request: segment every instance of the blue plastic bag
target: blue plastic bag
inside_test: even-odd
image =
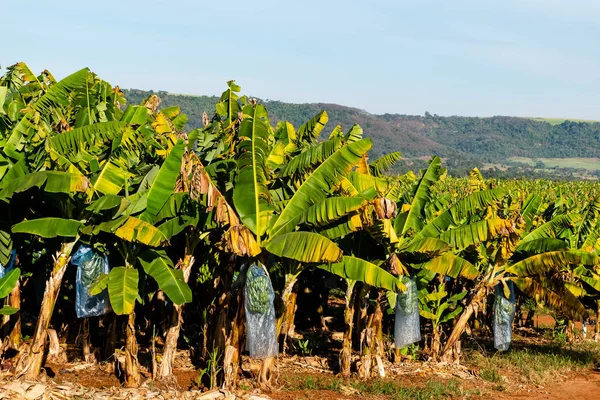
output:
[[[247,347],[250,357],[261,359],[278,355],[278,343],[276,334],[274,300],[275,296],[269,276],[265,267],[261,264],[252,264],[249,268],[247,273],[244,294],[245,311],[247,326]]]
[[[108,274],[110,270],[107,257],[102,255],[87,245],[81,245],[71,258],[71,263],[78,267],[76,278],[76,313],[78,318],[88,318],[103,315],[112,311],[107,289],[97,295],[93,296],[89,294],[89,290],[99,277],[103,274]]]
[[[0,265],[0,279],[4,277],[4,275],[13,269],[15,264],[16,258],[16,249],[12,249],[11,252],[11,257],[10,257],[8,265],[6,267],[1,264]]]
[[[510,295],[508,299],[504,296],[504,288],[502,284],[498,284],[495,288],[494,314],[493,321],[494,346],[497,350],[504,351],[508,350],[510,346],[512,338],[512,325],[516,312],[515,299],[515,295],[513,283],[509,281],[507,285],[510,291]]]
[[[395,321],[395,328],[394,332],[395,340],[395,348],[400,349],[417,342],[421,341],[420,324],[420,320],[418,304],[418,293],[417,286],[414,279],[406,277],[403,281],[407,288],[404,292],[397,292],[397,299]]]

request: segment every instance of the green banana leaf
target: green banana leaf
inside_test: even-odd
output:
[[[15,268],[5,274],[0,280],[0,298],[5,298],[11,293],[20,277],[20,272],[21,272],[19,268]]]
[[[310,147],[294,157],[286,164],[281,169],[280,175],[284,177],[291,176],[299,174],[303,175],[325,160],[341,147],[342,143],[341,139],[331,139]]]
[[[6,305],[1,308],[0,309],[0,315],[11,315],[16,314],[19,310],[19,308],[8,306],[7,307]]]
[[[526,227],[525,231],[529,231],[533,224],[533,219],[538,212],[542,201],[542,197],[535,193],[530,193],[523,204],[522,211],[521,209],[521,214],[526,223]]]
[[[106,121],[84,126],[54,135],[49,141],[50,148],[54,150],[61,155],[65,155],[69,153],[77,153],[80,149],[88,147],[99,142],[105,142],[113,140],[122,135],[127,123],[120,121]]]
[[[156,227],[142,220],[135,217],[128,217],[126,221],[114,231],[115,235],[130,242],[137,242],[154,247],[159,246],[167,242],[167,239],[163,233]]]
[[[570,319],[579,320],[588,315],[584,306],[565,286],[554,287],[545,280],[540,280],[537,278],[523,277],[512,277],[510,278],[519,289],[529,296],[534,298],[538,302],[544,301],[545,305],[552,309],[558,310]]]
[[[9,232],[4,231],[0,230],[0,264],[4,265],[8,264],[12,255],[11,254],[13,243],[12,238]]]
[[[110,158],[104,165],[101,171],[93,182],[94,191],[107,195],[117,195],[123,187],[127,179],[130,175],[129,172],[123,169],[116,164]]]
[[[325,111],[321,111],[316,115],[308,121],[300,126],[297,131],[296,135],[299,142],[309,142],[312,140],[317,139],[320,135],[325,126],[328,121],[328,115]]]
[[[89,294],[92,296],[98,295],[106,289],[108,285],[110,275],[105,273],[104,273],[99,276],[91,286],[89,289]]]
[[[138,259],[147,274],[153,277],[162,291],[167,295],[174,304],[182,304],[192,302],[192,292],[185,280],[181,270],[174,269],[171,261],[164,252],[159,252],[150,250],[142,253]]]
[[[104,195],[90,204],[86,209],[87,210],[100,215],[104,211],[111,210],[117,207],[128,205],[128,201],[124,198],[120,196],[116,195]]]
[[[148,222],[151,217],[157,215],[174,191],[177,179],[179,175],[185,146],[183,140],[179,140],[175,146],[171,150],[161,167],[148,193],[147,204],[146,209],[140,218]]]
[[[511,265],[505,271],[520,277],[524,277],[538,275],[550,271],[556,271],[571,264],[577,265],[582,264],[588,266],[600,266],[600,257],[591,253],[579,250],[564,250],[560,251],[551,251],[529,257]]]
[[[84,192],[88,189],[89,181],[83,175],[66,172],[56,171],[40,171],[27,174],[14,180],[7,181],[0,193],[0,200],[8,201],[16,193],[22,193],[34,187],[40,188],[44,187],[45,191],[51,193],[78,193]]]
[[[467,279],[475,279],[479,274],[477,267],[463,258],[451,253],[446,253],[437,257],[436,257],[429,261],[420,265],[420,267],[426,269],[444,276],[448,276],[455,278],[461,276]]]
[[[427,237],[438,237],[451,226],[464,218],[471,216],[492,204],[498,201],[504,196],[505,192],[503,189],[489,189],[472,193],[463,199],[459,200],[456,204],[443,212],[426,225],[412,239],[417,240]]]
[[[520,242],[515,251],[515,252],[534,253],[542,253],[550,251],[565,250],[569,248],[568,244],[564,241],[560,239],[552,238],[538,238],[540,239],[535,239],[524,242]]]
[[[363,130],[358,124],[354,124],[350,129],[344,136],[344,140],[348,143],[353,143],[357,141],[362,140],[364,134]]]
[[[137,269],[133,268],[119,267],[115,267],[110,271],[108,283],[108,291],[111,305],[114,312],[118,315],[131,314],[134,309],[136,299],[138,295],[138,289],[139,273]]]
[[[390,152],[392,153],[385,154],[379,158],[373,161],[369,162],[369,168],[371,175],[377,177],[381,177],[395,165],[402,157],[400,152]]]
[[[66,104],[70,95],[76,89],[84,86],[90,74],[90,70],[88,68],[84,68],[51,85],[46,93],[31,105],[32,109],[42,114],[49,112],[51,107],[54,105]]]
[[[425,207],[430,198],[432,186],[437,183],[440,177],[441,167],[441,159],[437,156],[432,159],[428,168],[423,174],[417,186],[414,197],[407,215],[402,226],[395,226],[396,231],[399,236],[404,234],[411,230],[418,232],[422,229],[425,216]]]
[[[45,238],[66,237],[74,237],[78,235],[79,230],[83,225],[79,220],[48,217],[46,218],[42,218],[23,221],[12,226],[12,233],[25,233],[40,236]]]
[[[507,233],[507,226],[510,226],[511,222],[500,218],[495,217],[493,218],[487,219],[464,225],[462,225],[454,229],[450,229],[442,233],[439,237],[441,240],[449,244],[452,248],[459,249],[464,249],[469,246],[490,240],[502,234],[503,230]]]
[[[269,229],[269,236],[273,239],[276,235],[289,232],[296,226],[303,213],[311,206],[318,203],[324,199],[331,193],[335,186],[341,182],[341,178],[345,176],[350,168],[358,163],[363,155],[367,153],[373,145],[370,139],[364,139],[359,141],[345,146],[338,150],[328,158],[308,176],[300,187],[286,205],[273,226]]]
[[[267,187],[268,179],[268,172],[266,162],[269,152],[269,140],[271,131],[266,110],[261,104],[244,106],[244,119],[241,124],[239,135],[242,139],[237,148],[238,152],[237,167],[238,174],[233,188],[233,202],[236,210],[241,220],[247,228],[254,233],[260,244],[260,238],[266,231],[273,209],[269,204],[270,195]]]
[[[299,223],[303,223],[315,227],[320,227],[328,225],[354,211],[358,210],[363,207],[368,203],[363,197],[348,197],[336,196],[334,197],[329,197],[307,209],[303,215]]]
[[[572,230],[581,219],[581,216],[577,214],[567,214],[563,215],[560,215],[545,223],[533,230],[521,239],[521,244],[532,240],[544,238],[558,238],[563,232]]]
[[[400,280],[380,267],[363,259],[350,256],[343,256],[341,261],[336,263],[320,265],[319,268],[326,270],[343,278],[363,282],[374,287],[395,292],[404,287]]]
[[[317,233],[309,232],[291,232],[276,236],[272,239],[265,243],[266,250],[275,255],[292,259],[302,262],[312,263],[335,262],[339,260],[342,256],[342,251],[336,244],[327,238]]]

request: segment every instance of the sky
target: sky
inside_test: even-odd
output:
[[[600,119],[600,2],[593,0],[444,0],[328,0],[312,1],[256,0],[236,1],[169,0],[34,1],[26,2],[0,0],[2,9],[0,17],[4,40],[0,46],[0,66],[4,67],[23,60],[35,71],[49,70],[59,79],[86,66],[111,84],[126,88],[151,89],[187,94],[216,95],[225,90],[226,81],[234,79],[246,95],[297,103],[320,102],[343,104],[378,114],[384,113],[480,116],[503,115]]]

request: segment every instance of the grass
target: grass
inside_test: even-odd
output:
[[[489,383],[485,388],[498,392],[506,391],[513,384],[541,384],[555,379],[559,376],[600,366],[600,344],[588,341],[570,345],[548,340],[546,343],[538,344],[515,342],[513,348],[506,352],[494,352],[483,349],[464,348],[463,364],[478,369],[481,380]],[[298,374],[281,376],[284,390],[295,391],[332,391],[347,396],[351,393],[352,397],[361,396],[394,400],[415,399],[442,399],[481,395],[480,389],[464,388],[459,379],[442,379],[433,377],[423,383],[406,381],[402,382],[397,379],[376,379],[365,381],[354,378],[349,379],[327,375]]]
[[[586,122],[591,123],[598,122],[600,121],[592,120],[581,119],[563,118],[551,118],[536,117],[532,118],[528,118],[536,121],[541,121],[550,123],[552,125],[558,125],[566,121],[577,122]]]
[[[362,395],[377,396],[384,396],[387,398],[396,400],[415,399],[419,400],[432,399],[446,399],[450,397],[461,397],[470,394],[480,394],[477,390],[464,390],[457,379],[446,380],[432,379],[427,381],[424,386],[407,386],[394,380],[384,379],[376,379],[368,381],[364,381],[355,379],[346,379],[334,377],[317,377],[309,375],[296,375],[284,378],[284,389],[296,391],[310,391],[327,390],[342,393],[354,390]]]
[[[295,376],[283,377],[285,390],[326,390],[339,391],[343,381],[339,379],[329,377],[306,375],[293,375]]]
[[[493,368],[485,368],[487,369],[482,369],[480,372],[480,377],[484,380],[494,383],[499,383],[503,381],[502,377],[499,373],[497,369]]]
[[[554,168],[564,168],[583,169],[593,171],[600,170],[600,158],[540,158],[518,157],[511,157],[507,161],[518,163],[526,164],[530,166],[534,166],[539,162],[543,164],[545,169]]]
[[[488,354],[484,352],[475,350],[468,353],[466,362],[480,368],[480,375],[482,379],[495,383],[502,381],[501,371],[518,376],[522,382],[533,383],[543,383],[563,374],[573,371],[579,371],[600,365],[600,345],[596,343],[587,341],[573,346],[564,345],[554,342],[542,345],[529,345],[528,347],[514,348],[504,353]]]

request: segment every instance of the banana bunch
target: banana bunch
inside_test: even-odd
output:
[[[508,324],[512,323],[512,319],[515,312],[515,306],[513,303],[501,296],[496,298],[496,300],[498,303],[496,309],[498,321],[500,323],[508,323]]]
[[[271,291],[269,278],[263,271],[263,270],[253,265],[248,273],[246,284],[246,295],[248,299],[248,308],[250,312],[255,313],[265,314],[269,311],[271,295]]]
[[[91,286],[96,280],[100,275],[104,273],[104,257],[94,251],[89,260],[85,260],[80,267],[82,270],[81,279],[82,277],[82,283],[87,287]]]

